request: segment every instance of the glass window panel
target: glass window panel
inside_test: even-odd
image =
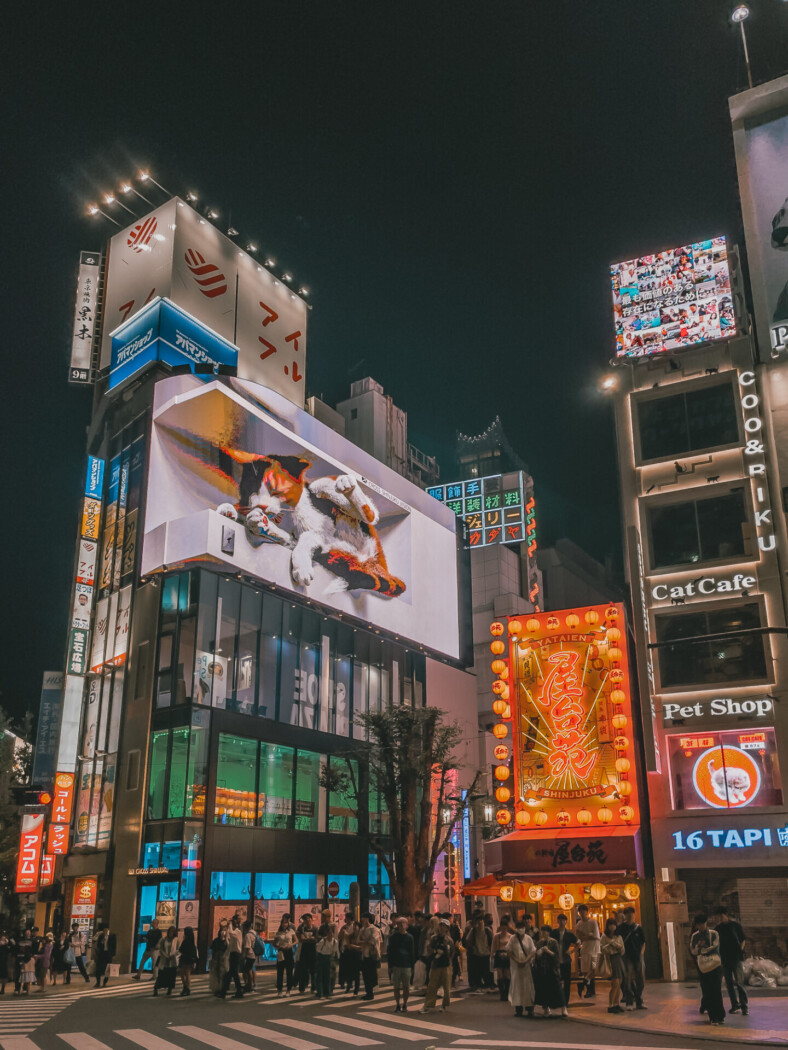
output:
[[[300,873],[293,875],[293,900],[313,900],[317,899],[318,893],[318,880],[317,875]]]
[[[279,705],[279,721],[298,725],[298,707],[297,702],[299,694],[298,665],[298,637],[297,630],[300,626],[300,620],[295,609],[283,605],[281,652],[281,667]]]
[[[183,871],[181,875],[180,892],[180,900],[194,900],[197,896],[197,872],[193,871]]]
[[[676,394],[640,401],[637,407],[638,426],[640,437],[641,455],[644,460],[667,458],[705,449],[736,443],[739,439],[736,404],[732,384],[726,382],[687,393]]]
[[[344,875],[334,874],[327,876],[327,881],[329,885],[334,882],[338,885],[339,889],[338,893],[331,899],[334,900],[348,900],[350,895],[350,888],[353,883],[358,881],[357,875]]]
[[[171,706],[172,702],[172,673],[169,671],[159,675],[157,681],[157,708],[167,708]]]
[[[354,658],[353,665],[353,738],[362,740],[367,738],[365,729],[356,722],[357,716],[368,713],[368,664]]]
[[[174,841],[165,841],[162,845],[162,851],[161,855],[162,861],[162,866],[172,871],[179,871],[181,866],[181,843],[178,839]]]
[[[339,656],[334,661],[334,675],[333,690],[334,710],[332,714],[332,723],[330,731],[344,737],[349,736],[350,724],[351,660],[349,656]]]
[[[305,831],[325,831],[325,791],[320,784],[320,774],[321,766],[325,761],[325,756],[299,749],[297,756],[296,774],[295,829]]]
[[[226,824],[250,826],[254,824],[257,807],[256,784],[258,743],[254,740],[229,734],[220,734],[217,768],[215,822]]]
[[[181,619],[179,636],[178,653],[175,670],[175,685],[176,703],[180,704],[192,700],[192,694],[194,686],[194,676],[192,672],[195,660],[196,622],[195,616]]]
[[[737,442],[739,438],[737,419],[737,409],[732,384],[728,382],[686,393],[687,413],[689,428],[689,448],[693,451]]]
[[[282,602],[276,597],[265,595],[263,599],[263,613],[260,643],[260,666],[258,700],[258,713],[261,717],[276,718],[279,674],[279,665],[282,625]]]
[[[242,587],[241,592],[241,607],[238,640],[238,661],[235,700],[234,709],[242,713],[253,713],[257,691],[257,669],[262,596],[249,587]]]
[[[212,667],[214,660],[215,639],[216,629],[217,579],[212,573],[203,572],[199,573],[199,607],[194,672],[194,684],[192,694],[194,702],[209,705],[211,704],[211,689],[213,681]]]
[[[357,798],[356,792],[359,781],[359,764],[353,759],[340,756],[330,756],[329,782],[331,787],[328,803],[329,832],[345,834],[358,834]]]
[[[160,636],[159,651],[159,670],[169,669],[172,661],[173,639],[172,633],[167,633]]]
[[[694,503],[682,503],[651,507],[649,514],[652,549],[652,567],[656,568],[698,562],[700,555],[699,542]]]
[[[208,732],[206,728],[192,725],[190,732],[188,768],[186,779],[186,802],[185,817],[205,817],[205,798],[207,779],[208,751]]]
[[[259,813],[261,826],[271,828],[286,828],[291,827],[294,772],[294,749],[262,742],[260,746]]]
[[[754,603],[711,612],[656,616],[657,640],[677,643],[657,649],[662,687],[704,684],[731,684],[765,679],[767,670],[763,635],[758,633],[724,636],[727,631],[736,632],[760,627],[760,614],[758,605]],[[681,641],[711,634],[723,636],[714,638]]]
[[[164,730],[154,731],[152,737],[148,800],[148,819],[160,819],[165,816],[167,775],[167,755],[169,740],[169,730]]]
[[[211,669],[213,678],[212,699],[212,707],[234,709],[234,677],[236,666],[236,641],[240,600],[240,586],[236,581],[220,579],[218,585],[216,629],[216,645]]]
[[[319,728],[318,716],[320,691],[319,668],[319,650],[316,642],[302,641],[299,648],[299,667],[295,677],[291,715],[291,724],[312,729]]]
[[[155,868],[160,866],[161,846],[160,842],[146,842],[143,848],[142,866],[146,868]]]
[[[748,520],[743,489],[720,497],[700,500],[697,504],[698,529],[703,560],[735,557],[745,553],[743,525]]]
[[[124,670],[115,671],[112,695],[112,709],[109,727],[109,734],[107,744],[107,750],[110,752],[116,752],[118,748],[120,719],[121,715],[124,680]]]
[[[179,579],[177,575],[165,576],[162,582],[161,609],[166,619],[172,619],[177,611],[178,605]]]
[[[290,878],[289,873],[256,873],[255,878],[255,885],[254,894],[257,899],[274,900],[280,900],[289,899],[289,884]]]
[[[189,728],[183,727],[172,730],[172,742],[167,817],[180,819],[184,814],[184,802],[186,786],[189,736]]]
[[[241,900],[248,900],[251,895],[252,881],[251,873],[245,872],[215,871],[211,873],[210,892],[211,899],[232,901]]]

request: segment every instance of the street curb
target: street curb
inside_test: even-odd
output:
[[[693,1032],[682,1033],[682,1037],[716,1042],[721,1047],[728,1043],[745,1043],[756,1046],[788,1046],[788,1039],[778,1039],[766,1040],[749,1037],[745,1034],[735,1039],[726,1036],[720,1037],[720,1032],[712,1033],[704,1028],[703,1032]],[[605,1020],[601,1018],[590,1018],[570,1013],[568,1019],[576,1023],[587,1024],[610,1029],[614,1029],[620,1032],[636,1032],[653,1036],[676,1035],[675,1031],[669,1028],[657,1029],[631,1025],[623,1026],[615,1022]],[[738,1033],[738,1029],[726,1028],[727,1031]]]

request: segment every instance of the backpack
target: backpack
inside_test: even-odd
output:
[[[265,954],[265,943],[259,933],[255,937],[253,948],[254,955],[259,958]]]

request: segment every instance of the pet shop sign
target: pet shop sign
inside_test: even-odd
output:
[[[770,697],[747,698],[716,698],[710,701],[699,701],[691,704],[669,703],[662,703],[663,721],[687,720],[692,718],[715,717],[732,717],[743,716],[762,718],[772,713],[774,709],[773,701]]]
[[[704,576],[690,580],[685,583],[660,583],[652,586],[651,593],[654,601],[661,602],[669,600],[674,605],[686,604],[687,599],[701,599],[717,595],[728,595],[738,593],[747,593],[757,586],[756,576],[743,573],[736,573],[732,577],[718,578],[711,576]]]

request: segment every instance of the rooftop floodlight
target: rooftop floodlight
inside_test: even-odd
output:
[[[265,260],[265,265],[268,267],[272,267],[276,265],[276,260],[272,257],[267,257]]]
[[[185,195],[188,202],[195,203],[199,200],[198,195],[193,192],[190,192]]]
[[[159,184],[147,170],[139,171],[139,179],[143,182],[150,182],[157,186],[161,191],[169,196],[171,196],[170,192],[164,188],[161,184]]]
[[[604,393],[613,393],[618,387],[618,378],[613,375],[606,375],[601,380],[599,384],[600,390]]]
[[[309,290],[307,287],[303,286],[299,288],[299,293],[301,296],[305,296],[309,295]]]
[[[248,243],[246,246],[246,250],[251,253],[256,253],[258,250],[258,246],[253,243]]]
[[[120,201],[119,201],[115,195],[111,193],[107,193],[104,197],[104,203],[108,205],[116,204],[124,210],[128,212],[132,217],[136,217],[135,213]]]
[[[124,181],[121,185],[121,191],[126,195],[132,193],[149,205],[152,206],[152,202],[147,198],[136,190],[130,182]]]
[[[748,18],[750,13],[749,8],[745,5],[739,5],[732,12],[731,18],[734,23],[738,23],[742,22]]]
[[[282,274],[282,280],[288,282],[292,281],[293,279],[293,275],[288,272],[286,272]]]
[[[749,88],[752,89],[753,85],[749,54],[744,26],[744,22],[750,16],[750,10],[746,5],[742,4],[734,8],[731,15],[732,22],[739,25],[744,53]]]
[[[238,231],[233,226],[229,226],[227,230],[227,236],[233,237],[238,236]]]
[[[121,226],[118,222],[95,204],[90,204],[88,207],[88,211],[90,215],[94,216],[97,214],[101,215],[117,226]]]
[[[219,218],[219,213],[214,209],[210,209],[207,214],[210,219],[215,220]]]

